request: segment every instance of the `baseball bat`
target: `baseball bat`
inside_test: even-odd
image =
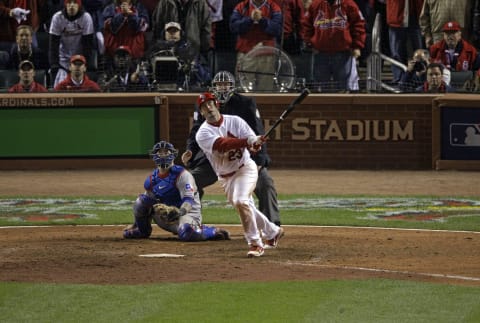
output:
[[[294,109],[297,105],[301,103],[310,93],[310,91],[306,88],[304,89],[303,89],[300,95],[292,101],[289,105],[283,112],[281,115],[275,122],[266,132],[264,135],[265,138],[269,137],[269,136],[278,126]]]

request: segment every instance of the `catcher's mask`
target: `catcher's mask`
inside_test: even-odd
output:
[[[197,99],[197,106],[200,110],[201,109],[201,105],[206,102],[213,100],[218,108],[219,107],[219,103],[217,99],[214,94],[209,92],[205,92],[205,93],[199,95],[199,96]]]
[[[221,104],[225,104],[230,98],[233,94],[235,90],[235,78],[230,72],[226,71],[219,71],[214,77],[212,81],[212,90],[218,100]]]
[[[151,157],[157,166],[163,169],[166,169],[172,166],[174,161],[178,154],[178,150],[170,143],[165,141],[160,141],[154,145],[150,152]]]

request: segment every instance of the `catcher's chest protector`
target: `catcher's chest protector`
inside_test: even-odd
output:
[[[159,202],[168,205],[180,207],[181,203],[181,197],[179,191],[176,186],[176,182],[178,177],[183,169],[179,166],[174,165],[171,169],[167,177],[163,178],[160,177],[157,170],[154,171],[152,178],[152,191]]]

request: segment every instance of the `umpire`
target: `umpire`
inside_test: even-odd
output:
[[[254,99],[247,97],[235,92],[235,78],[229,71],[220,71],[215,76],[212,82],[212,91],[215,95],[220,105],[221,114],[236,115],[244,119],[257,135],[265,134],[264,127]],[[182,161],[186,167],[188,167],[196,182],[201,199],[204,193],[203,188],[213,184],[217,181],[217,177],[208,160],[199,147],[195,139],[195,136],[204,119],[199,113],[199,109],[196,105],[193,120],[193,125],[188,138],[186,151],[181,156]],[[269,220],[279,226],[281,225],[276,191],[273,180],[267,169],[270,163],[270,158],[267,152],[266,145],[263,145],[261,150],[252,157],[259,169],[259,174],[257,184],[254,192],[259,201],[259,210],[266,215]]]

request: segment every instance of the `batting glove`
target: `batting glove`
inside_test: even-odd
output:
[[[249,147],[261,146],[266,140],[266,138],[262,136],[249,136],[247,139],[247,143]]]
[[[10,16],[16,19],[18,24],[23,20],[23,21],[27,20],[27,16],[30,12],[30,10],[26,10],[18,7],[13,9],[10,12]]]

